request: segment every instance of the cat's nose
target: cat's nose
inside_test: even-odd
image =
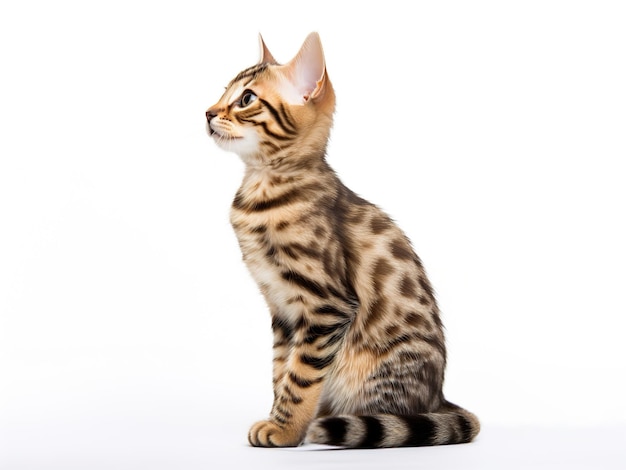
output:
[[[210,124],[211,119],[217,116],[217,113],[211,109],[210,109],[206,111],[206,116],[207,122],[209,122]]]

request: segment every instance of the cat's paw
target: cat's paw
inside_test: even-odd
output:
[[[291,447],[299,445],[301,438],[299,434],[287,429],[281,427],[276,423],[269,421],[261,421],[254,424],[250,429],[248,435],[248,439],[251,445],[257,447]]]

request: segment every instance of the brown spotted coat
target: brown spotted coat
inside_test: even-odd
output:
[[[470,442],[478,432],[479,424],[474,415],[446,401],[442,393],[446,355],[441,319],[434,294],[421,262],[406,236],[382,210],[346,189],[324,158],[336,99],[327,74],[318,35],[314,33],[309,36],[297,56],[286,65],[278,65],[263,42],[261,63],[243,71],[231,82],[219,102],[207,111],[208,131],[222,148],[238,153],[246,164],[245,176],[232,204],[231,218],[244,258],[269,307],[274,335],[274,402],[268,419],[253,425],[248,434],[253,446],[295,446],[304,441],[354,447],[383,447]]]

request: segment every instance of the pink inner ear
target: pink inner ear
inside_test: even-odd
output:
[[[318,33],[311,33],[306,39],[297,55],[286,66],[289,79],[306,102],[317,91],[318,83],[322,80],[325,69],[325,61],[320,39]]]

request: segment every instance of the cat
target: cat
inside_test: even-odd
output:
[[[437,303],[421,262],[405,235],[386,214],[345,187],[326,161],[326,149],[335,109],[335,94],[327,72],[319,34],[311,32],[294,58],[285,65],[278,64],[260,36],[261,58],[259,63],[242,71],[228,85],[221,99],[206,111],[207,131],[220,148],[238,154],[245,164],[245,176],[232,204],[231,219],[245,262],[270,308],[273,334],[273,378],[274,400],[269,419],[253,424],[247,437],[252,446],[279,447],[312,443],[357,448],[435,445],[470,442],[478,433],[481,425],[473,414],[445,400],[442,391],[446,354],[443,330]]]

